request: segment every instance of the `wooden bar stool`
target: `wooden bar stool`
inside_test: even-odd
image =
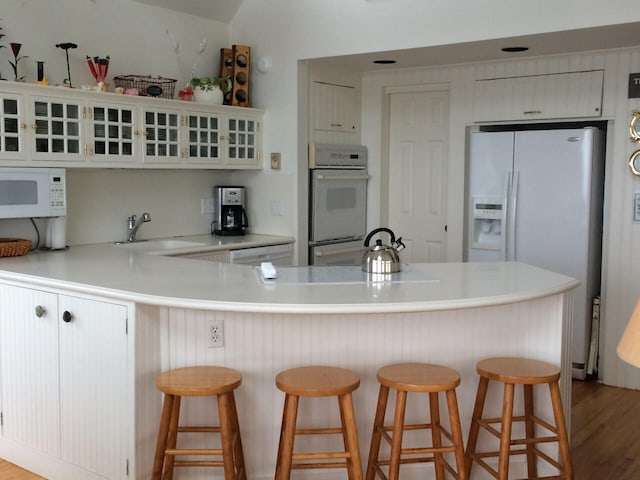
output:
[[[292,469],[346,468],[349,480],[362,480],[362,468],[352,396],[352,392],[359,387],[360,379],[356,373],[346,369],[328,366],[307,366],[286,370],[279,373],[275,379],[278,389],[285,393],[283,415],[275,476],[275,480],[289,480]],[[296,428],[299,397],[328,397],[337,395],[341,422],[341,427],[323,428]],[[296,435],[334,435],[341,434],[343,438],[344,451],[293,453]]]
[[[172,480],[174,467],[224,467],[224,480],[246,480],[245,466],[237,413],[233,391],[242,383],[241,373],[230,368],[211,366],[196,366],[170,370],[162,373],[156,377],[156,387],[165,394],[152,474],[152,480]],[[219,426],[187,427],[179,427],[180,404],[183,397],[212,396],[217,395]],[[176,448],[178,433],[204,432],[220,433],[222,447],[218,449],[191,448],[185,449]],[[222,457],[221,460],[176,460],[175,456],[207,456]]]
[[[464,455],[463,439],[455,389],[461,383],[458,371],[442,366],[424,363],[400,363],[382,367],[376,372],[380,387],[377,408],[374,423],[366,474],[366,480],[374,480],[377,473],[383,479],[398,480],[400,464],[434,463],[436,480],[444,480],[446,471],[456,480],[465,480]],[[428,393],[430,423],[405,425],[405,413],[408,392]],[[431,446],[403,448],[403,433],[409,430],[431,430]],[[439,393],[445,392],[449,415],[450,431],[444,428],[440,422]],[[395,411],[392,425],[384,425],[390,388],[396,391]],[[391,447],[389,459],[385,460],[379,459],[380,445],[383,438]],[[455,459],[456,469],[452,467],[443,454],[451,452]],[[384,471],[383,466],[388,466],[388,476]],[[447,441],[443,443],[443,436]]]
[[[491,358],[477,362],[477,371],[480,377],[467,446],[466,455],[466,466],[468,476],[474,461],[498,480],[507,480],[509,475],[509,464],[511,455],[526,455],[528,479],[537,479],[572,480],[574,477],[569,444],[558,382],[561,372],[556,366],[542,361],[519,358]],[[502,414],[501,418],[482,418],[485,400],[490,380],[504,383],[504,392]],[[535,384],[548,384],[555,424],[550,424],[535,415],[533,389]],[[476,452],[476,448],[480,427],[500,440],[498,451]],[[524,415],[513,416],[515,384],[523,385],[524,397]],[[557,469],[557,473],[551,476],[539,477],[537,469],[540,459]],[[557,443],[559,449],[558,460],[553,458],[537,446],[543,443]],[[524,422],[524,438],[512,439],[512,422]],[[489,465],[484,459],[498,457],[498,470]],[[546,436],[535,436],[543,432]],[[499,430],[493,424],[501,425]]]

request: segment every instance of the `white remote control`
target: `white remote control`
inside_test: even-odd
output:
[[[273,279],[277,278],[277,272],[275,268],[271,262],[262,262],[260,267],[262,276],[265,279]]]

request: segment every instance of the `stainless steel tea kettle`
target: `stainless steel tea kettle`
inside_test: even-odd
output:
[[[401,271],[401,264],[397,253],[405,247],[400,237],[397,241],[393,232],[387,228],[377,228],[369,233],[366,238],[364,245],[367,249],[363,256],[362,265],[362,269],[364,272],[377,274],[382,273],[393,273]],[[378,232],[385,232],[389,234],[391,238],[391,243],[396,245],[383,245],[381,240],[377,239],[375,245],[370,247],[369,244],[372,237]]]

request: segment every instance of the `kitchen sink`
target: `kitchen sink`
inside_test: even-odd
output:
[[[155,252],[160,252],[168,250],[182,249],[207,245],[205,243],[171,239],[163,239],[159,240],[143,240],[132,242],[117,242],[114,244],[120,248],[122,248],[133,250]]]

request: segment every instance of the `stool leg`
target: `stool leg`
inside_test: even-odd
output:
[[[464,451],[464,446],[456,392],[454,388],[446,392],[446,396],[450,421],[451,431],[455,448],[455,455],[457,476],[457,480],[465,480],[468,478],[466,474]]]
[[[388,480],[398,480],[399,475],[400,459],[401,454],[404,425],[404,419],[406,407],[407,392],[402,390],[398,390],[396,396],[396,404],[394,416],[391,444],[390,461],[389,465]]]
[[[246,480],[246,471],[244,461],[244,456],[241,436],[237,411],[234,393],[230,392],[229,400],[232,418],[231,417],[233,431],[235,440],[234,445],[234,463],[238,480]]]
[[[283,416],[278,453],[276,467],[275,480],[289,480],[291,472],[293,451],[297,416],[299,397],[295,395],[286,394],[283,411]]]
[[[440,412],[438,394],[437,392],[429,392],[429,397],[430,419],[431,424],[432,446],[439,449],[442,445],[442,436],[440,420]],[[434,463],[436,480],[444,480],[444,476],[443,457],[441,452],[434,452]]]
[[[551,382],[549,385],[551,399],[558,437],[561,462],[564,468],[564,478],[567,480],[574,480],[574,475],[568,437],[560,393],[558,382]]]
[[[347,461],[348,478],[351,480],[362,480],[362,466],[357,432],[355,415],[351,392],[343,395],[338,396],[340,414],[345,448],[349,454]]]
[[[233,432],[231,407],[230,404],[229,393],[224,393],[217,396],[218,402],[218,409],[220,425],[220,429],[224,475],[225,480],[236,480],[235,470]]]
[[[367,467],[365,480],[374,480],[376,471],[376,465],[378,461],[381,439],[381,428],[383,427],[389,392],[389,387],[380,384],[378,400],[374,422]]]
[[[524,405],[525,427],[525,438],[530,439],[535,438],[535,425],[533,421],[534,412],[534,408],[533,385],[527,384],[523,385],[524,395]],[[526,444],[527,468],[528,478],[537,478],[537,461],[534,446],[535,445],[531,443]]]
[[[478,438],[480,425],[478,421],[482,416],[489,380],[484,377],[480,377],[478,385],[476,397],[467,443],[465,456],[466,470],[466,478],[470,478],[470,474],[473,462],[473,455],[474,455]]]
[[[181,396],[174,396],[173,405],[171,411],[171,417],[169,426],[169,430],[167,438],[167,449],[176,449],[179,420],[181,399]],[[163,480],[172,480],[173,476],[175,457],[174,455],[168,455],[165,460],[165,471]]]
[[[502,413],[500,447],[498,463],[498,480],[508,480],[508,476],[510,456],[510,451],[511,435],[513,411],[515,385],[510,383],[505,383],[504,390],[503,409]]]
[[[174,397],[173,395],[165,395],[164,397],[160,423],[154,459],[152,474],[152,480],[161,480],[165,457],[165,452],[167,444],[167,439]]]

